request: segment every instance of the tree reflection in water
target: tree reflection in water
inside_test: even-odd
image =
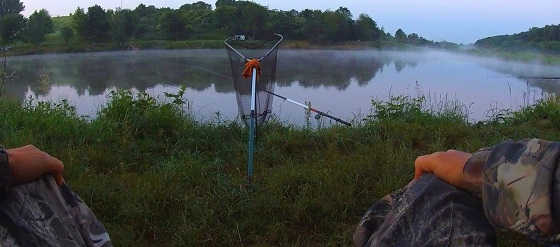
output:
[[[9,68],[16,72],[16,78],[7,87],[7,94],[14,98],[23,99],[29,87],[35,95],[46,95],[52,86],[70,86],[76,90],[78,95],[84,95],[87,89],[90,95],[104,94],[108,88],[116,88],[144,90],[161,84],[174,86],[185,85],[190,89],[200,91],[213,87],[218,93],[230,93],[234,91],[230,77],[231,73],[225,52],[220,50],[204,50],[170,51],[111,52],[74,54],[25,56],[10,58]],[[284,50],[279,54],[278,73],[278,85],[285,87],[297,83],[304,87],[313,87],[326,86],[344,90],[354,78],[361,85],[366,85],[385,67],[393,62],[400,72],[404,67],[417,65],[414,61],[396,61],[387,54],[374,52],[369,54],[356,51],[306,51]]]
[[[430,94],[450,95],[466,104],[473,104],[471,109],[476,116],[483,116],[489,105],[506,101],[506,107],[514,107],[531,92],[531,98],[540,98],[541,92],[560,93],[559,81],[525,80],[522,76],[558,76],[558,67],[529,64],[511,63],[494,59],[477,58],[440,51],[427,51],[327,50],[285,50],[280,51],[278,58],[277,91],[301,100],[311,100],[316,104],[338,113],[347,114],[340,117],[351,118],[356,111],[367,112],[370,108],[371,97],[382,98],[392,93],[393,95],[406,94],[412,91]],[[203,115],[212,116],[219,110],[226,117],[235,117],[236,111],[229,61],[225,50],[149,50],[135,51],[27,56],[9,58],[9,70],[15,71],[15,78],[5,87],[8,96],[21,101],[27,96],[33,95],[45,100],[56,100],[60,97],[69,99],[71,103],[76,104],[80,113],[95,114],[97,105],[105,103],[108,91],[116,88],[146,90],[158,95],[175,90],[182,85],[186,85],[188,99],[195,101],[193,108]],[[290,113],[298,119],[299,110]],[[513,93],[504,94],[504,90],[512,90],[513,85]],[[256,55],[263,51],[251,50]]]

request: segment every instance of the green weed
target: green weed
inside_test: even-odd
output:
[[[408,183],[413,175],[413,161],[419,155],[441,150],[458,149],[472,152],[505,140],[532,137],[559,140],[560,116],[560,99],[550,98],[516,112],[500,112],[483,122],[469,123],[463,107],[456,102],[433,103],[425,98],[393,97],[386,101],[373,101],[371,114],[351,128],[335,126],[313,130],[285,125],[276,120],[260,126],[257,147],[254,185],[246,186],[247,130],[237,121],[198,122],[182,111],[185,102],[180,94],[170,94],[171,102],[160,102],[144,93],[134,95],[127,91],[115,91],[110,100],[100,111],[97,118],[90,120],[79,117],[74,108],[65,102],[53,103],[29,101],[22,105],[0,99],[0,139],[8,148],[31,143],[65,161],[67,182],[87,202],[106,225],[116,246],[244,246],[248,245],[299,246],[351,245],[351,235],[361,216],[374,201]],[[500,235],[500,246],[531,246],[518,236]]]

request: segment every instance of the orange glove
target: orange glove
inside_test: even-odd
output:
[[[261,71],[260,62],[259,63],[258,59],[252,59],[248,61],[247,61],[244,69],[242,75],[245,79],[253,77],[252,76],[253,67],[254,68],[256,68],[257,72],[257,77],[261,75]]]
[[[418,157],[415,162],[415,174],[414,179],[416,180],[426,173],[431,173],[446,182],[457,187],[465,189],[470,185],[466,180],[463,174],[463,170],[466,163],[473,154],[454,150],[450,150],[446,152],[439,152],[428,155]]]
[[[8,155],[8,162],[12,172],[13,182],[15,184],[20,184],[33,181],[33,180],[37,179],[43,175],[49,173],[55,177],[57,184],[61,185],[64,183],[64,179],[62,175],[64,170],[64,166],[62,162],[46,153],[31,145],[6,150]]]

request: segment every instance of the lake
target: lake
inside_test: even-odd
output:
[[[560,67],[508,62],[490,58],[484,58],[433,50],[403,51],[353,50],[288,50],[280,49],[278,59],[276,93],[303,102],[309,102],[316,108],[348,120],[363,118],[370,112],[372,99],[385,100],[391,95],[425,96],[435,105],[442,101],[458,100],[463,103],[472,121],[486,119],[490,109],[517,109],[521,106],[531,104],[543,96],[560,92],[560,80],[523,79],[527,77],[560,77]],[[30,97],[40,100],[56,101],[66,99],[75,106],[80,115],[95,117],[98,110],[108,99],[110,91],[119,88],[145,91],[165,101],[164,92],[174,93],[183,85],[187,87],[185,97],[190,103],[189,111],[200,121],[231,120],[238,118],[236,97],[232,82],[229,60],[225,50],[155,50],[21,56],[8,58],[8,70],[14,72],[14,79],[6,85],[7,95],[20,101]],[[300,108],[276,98],[271,112],[282,121],[299,125],[305,123],[305,112]]]

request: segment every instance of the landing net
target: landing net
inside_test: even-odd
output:
[[[239,115],[248,127],[251,116],[252,77],[244,78],[243,72],[248,59],[259,59],[261,72],[257,77],[256,85],[255,106],[256,124],[262,124],[270,116],[272,108],[273,98],[274,96],[267,92],[274,92],[276,77],[278,47],[282,39],[269,50],[247,49],[249,44],[254,44],[247,41],[236,41],[231,43],[226,42],[226,47],[230,60],[233,79],[233,85],[236,92],[237,103],[239,111]]]

